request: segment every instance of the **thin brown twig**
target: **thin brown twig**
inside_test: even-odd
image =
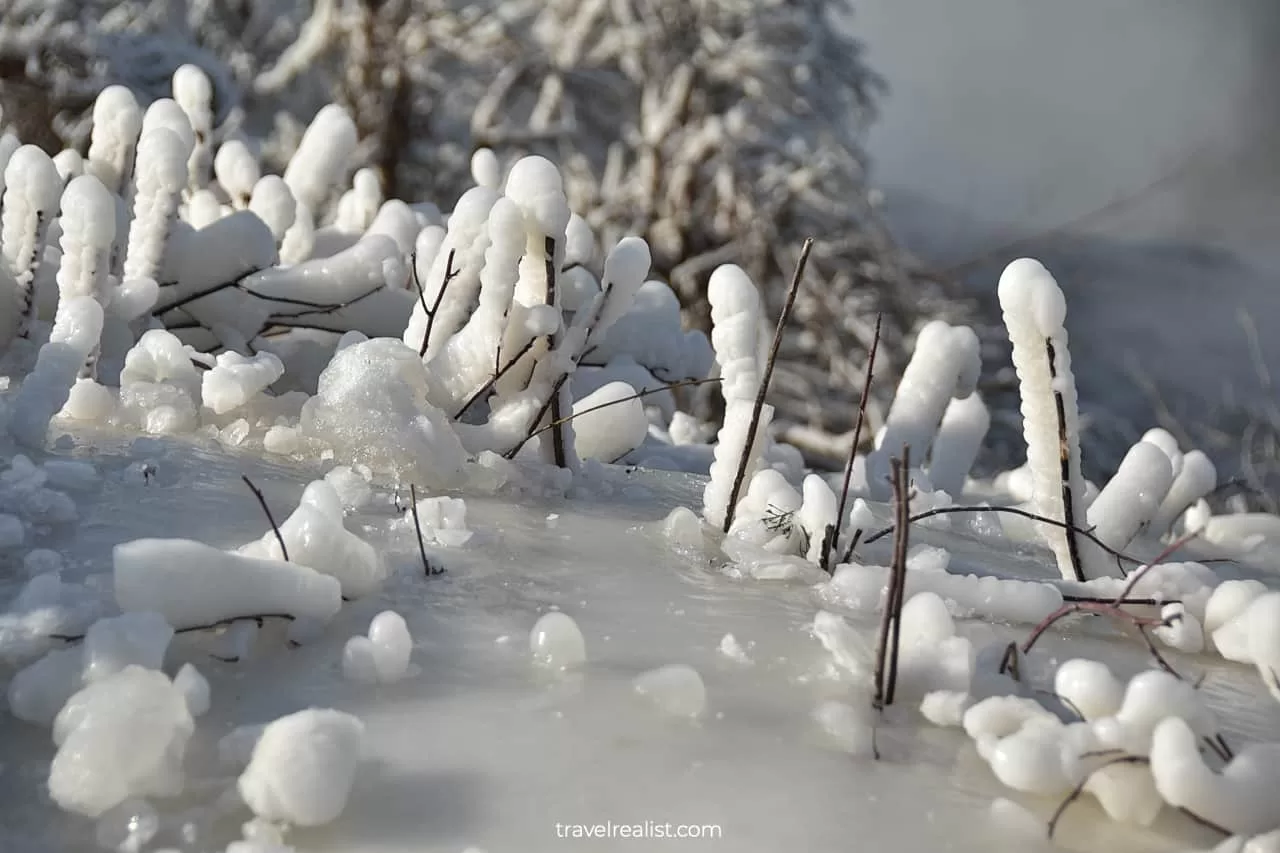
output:
[[[910,522],[914,523],[934,516],[959,513],[969,513],[988,512],[1010,514],[1059,527],[1066,528],[1067,523],[1016,507],[994,506],[945,506],[923,511],[910,517]],[[1142,564],[1141,560],[1120,551],[1108,545],[1100,539],[1090,530],[1078,527],[1071,527],[1075,533],[1088,539],[1113,556],[1134,564]],[[875,532],[862,541],[869,545],[895,531],[892,525]]]
[[[542,404],[527,433],[516,445],[502,455],[507,459],[514,459],[517,454],[534,436],[542,431],[537,426],[552,408],[553,401],[557,398],[563,385],[568,380],[568,374],[563,374],[557,380],[552,389],[550,397]],[[555,428],[554,422],[546,426],[550,428]]]
[[[279,619],[287,621],[294,621],[296,617],[292,614],[282,613],[262,613],[227,618],[209,623],[175,629],[173,634],[185,634],[213,630],[246,621],[255,621],[260,627],[266,619]],[[82,642],[85,638],[86,634],[49,634],[49,639],[70,643]]]
[[[1161,563],[1189,542],[1199,537],[1201,530],[1197,529],[1185,534],[1167,546],[1153,559],[1140,566],[1128,575],[1126,583],[1122,590],[1112,603],[1117,606],[1132,593],[1138,582],[1156,565]]]
[[[499,369],[465,401],[463,405],[453,417],[454,420],[459,420],[468,412],[470,408],[487,394],[524,356],[530,352],[536,339],[530,339],[512,359]]]
[[[432,330],[439,308],[448,286],[459,273],[452,268],[455,258],[455,249],[450,249],[446,261],[446,269],[442,283],[436,294],[432,307],[428,309],[425,302],[425,294],[416,268],[416,256],[411,260],[412,280],[417,290],[419,297],[419,301],[427,318],[427,321],[419,351],[419,357],[425,357],[428,348]]]
[[[410,487],[411,503],[410,508],[415,530],[420,557],[425,575],[429,577],[442,573],[443,569],[434,569],[429,560],[426,549],[418,509],[418,502],[415,484],[411,483]]]
[[[1057,353],[1052,338],[1047,338],[1045,342],[1055,405],[1059,446],[1059,457],[1061,492],[1063,507],[1063,527],[1066,537],[1068,555],[1072,572],[1078,582],[1086,581],[1076,535],[1074,515],[1075,511],[1071,472],[1071,444],[1067,429],[1065,400],[1058,382]]]
[[[268,520],[281,550],[282,559],[286,562],[290,561],[285,541],[262,491],[254,484],[247,475],[242,475],[242,479],[256,498]]]
[[[870,348],[855,423],[852,440],[844,471],[842,486],[834,525],[823,544],[821,560],[822,568],[830,574],[834,572],[834,567],[830,562],[831,553],[837,545],[844,519],[853,468],[864,425],[875,361],[880,342],[883,315],[878,312],[875,325],[872,344]]]
[[[885,602],[879,625],[873,679],[874,687],[873,708],[880,712],[893,701],[897,671],[897,650],[900,634],[898,629],[905,586],[907,541],[909,526],[905,524],[898,524],[895,539],[894,557],[887,586]],[[897,515],[900,521],[906,517],[904,509],[907,503],[906,475],[902,460],[895,458],[892,462],[892,479]]]
[[[743,487],[748,463],[755,448],[761,415],[781,344],[784,330],[793,308],[803,277],[803,273],[814,244],[814,238],[807,238],[802,246],[783,308],[779,316],[773,340],[760,382],[747,432],[747,437],[730,492],[722,529],[726,533],[730,530],[734,517],[739,496]]]
[[[887,682],[885,705],[891,705],[895,699],[900,647],[901,616],[905,600],[905,590],[908,544],[910,528],[908,523],[910,498],[907,492],[907,486],[910,468],[909,459],[909,447],[904,445],[901,458],[897,465],[896,501],[900,533],[895,539],[895,549],[893,563],[893,571],[895,592],[892,605],[893,617],[893,632],[890,654],[890,669]]]
[[[561,469],[568,466],[568,454],[562,420],[562,406],[561,391],[565,377],[561,378],[556,384],[549,402],[550,415],[552,426],[552,448],[554,464]],[[545,300],[547,305],[559,310],[557,298],[557,272],[554,260],[556,245],[555,239],[549,236],[544,240],[546,288]],[[561,334],[557,331],[550,336],[549,347],[554,351],[558,347]]]

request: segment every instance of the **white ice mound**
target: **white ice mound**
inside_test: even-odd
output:
[[[348,714],[328,709],[308,709],[278,719],[266,726],[253,749],[252,756],[237,784],[240,795],[255,814],[264,820],[300,826],[319,826],[335,820],[346,806],[360,758],[364,727],[360,720]]]
[[[89,628],[84,641],[84,679],[86,683],[117,673],[131,665],[135,665],[154,670],[160,670],[174,631],[160,614],[153,612],[128,612],[116,617],[100,619]]]
[[[258,614],[280,614],[326,621],[341,609],[341,587],[338,580],[301,565],[231,553],[192,540],[176,539],[139,539],[117,545],[113,551],[115,597],[123,611],[158,611],[177,630]]]
[[[215,366],[203,374],[201,388],[203,403],[216,414],[223,414],[240,407],[282,377],[285,369],[279,357],[271,353],[261,352],[249,358],[229,351],[218,354]]]
[[[178,795],[183,791],[182,761],[194,726],[184,694],[163,673],[131,665],[120,672],[91,684],[70,698],[54,722],[53,738],[59,749],[50,767],[49,788],[52,798],[62,809],[94,818],[132,797],[162,797]]]
[[[420,529],[424,541],[446,547],[461,547],[471,540],[473,533],[467,526],[466,514],[467,510],[465,501],[461,498],[439,496],[420,498],[415,508],[405,512],[403,521],[411,528],[416,524]]]
[[[412,638],[404,618],[394,611],[387,610],[380,613],[372,620],[368,634],[352,637],[345,646],[342,663],[344,676],[350,680],[362,683],[393,683],[404,678],[408,671],[412,648]]]
[[[643,673],[634,680],[633,685],[636,692],[650,700],[657,708],[671,716],[697,718],[704,714],[707,704],[706,688],[699,673],[687,664],[670,664]]]
[[[387,567],[376,550],[361,538],[345,528],[343,502],[333,485],[325,480],[315,480],[306,487],[297,508],[278,528],[287,548],[289,561],[335,578],[340,582],[343,596],[358,598],[376,591],[387,575]],[[242,547],[239,553],[252,557],[281,560],[283,556],[274,531],[269,530],[261,538]]]
[[[429,376],[417,352],[396,339],[378,338],[350,345],[337,353],[319,378],[317,395],[306,403],[302,411],[301,426],[306,434],[331,445],[344,461],[362,463],[377,471],[396,472],[423,485],[448,486],[461,481],[466,452],[444,413],[428,402]]]
[[[553,669],[564,670],[581,666],[586,660],[585,640],[575,621],[564,612],[554,611],[542,616],[535,624],[530,635],[530,649],[535,664]]]
[[[641,445],[648,433],[649,423],[645,413],[643,400],[635,397],[637,391],[625,382],[614,380],[576,401],[573,405],[575,448],[581,458],[612,462]]]

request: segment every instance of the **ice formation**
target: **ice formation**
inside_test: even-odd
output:
[[[539,617],[530,634],[530,648],[533,660],[536,665],[555,670],[567,670],[580,667],[587,661],[585,640],[575,621],[564,612],[554,611]]]
[[[1029,258],[1011,262],[1000,278],[998,292],[1013,350],[1013,362],[1019,378],[1028,464],[1034,488],[1033,507],[1040,514],[1073,526],[1085,520],[1084,482],[1080,467],[1079,430],[1076,391],[1065,327],[1066,304],[1060,287],[1043,265]],[[1087,576],[1076,539],[1063,529],[1042,524],[1037,527],[1054,552],[1058,567],[1064,578],[1082,580]]]
[[[269,821],[299,826],[318,826],[334,821],[345,807],[361,756],[364,727],[360,720],[348,714],[329,709],[308,709],[277,719],[266,726],[255,743],[248,765],[237,781],[238,792],[256,816]]]
[[[348,640],[343,650],[342,665],[344,676],[353,681],[365,683],[394,683],[404,678],[408,670],[412,644],[412,639],[404,618],[394,611],[383,611],[372,619],[367,635],[358,635]]]
[[[1192,684],[1154,667],[1122,680],[1107,662],[1065,654],[1060,665],[1007,640],[1084,601],[1081,632],[1141,626],[1152,647],[1237,661],[1280,701],[1280,593],[1263,569],[1280,564],[1280,517],[1217,509],[1215,463],[1162,430],[1147,431],[1099,491],[1080,476],[1079,425],[1061,289],[1036,260],[1010,263],[997,286],[1020,385],[1028,465],[986,481],[971,475],[994,415],[976,391],[979,346],[972,330],[939,322],[923,327],[874,451],[855,456],[852,486],[806,469],[796,448],[778,444],[770,405],[751,423],[764,372],[762,299],[744,268],[723,263],[709,275],[712,336],[684,329],[674,289],[651,276],[650,246],[634,236],[607,245],[565,199],[573,174],[538,156],[507,162],[483,148],[470,158],[475,185],[450,209],[388,197],[364,155],[352,115],[332,104],[317,113],[282,175],[269,174],[254,142],[215,127],[214,78],[188,64],[173,74],[171,95],[143,107],[128,89],[108,86],[96,99],[87,157],[69,149],[52,158],[7,132],[0,140],[0,287],[8,305],[0,335],[8,372],[0,389],[1,430],[33,455],[10,454],[0,478],[0,558],[19,570],[0,622],[8,710],[15,719],[54,730],[47,789],[60,809],[96,819],[93,832],[105,846],[150,845],[171,822],[176,795],[223,813],[240,807],[183,778],[187,744],[233,667],[277,666],[292,645],[314,645],[357,684],[402,683],[412,670],[411,583],[424,583],[417,549],[447,549],[449,586],[424,598],[445,613],[486,584],[493,549],[524,559],[522,528],[484,529],[488,500],[567,501],[568,509],[534,506],[533,526],[551,542],[567,541],[575,502],[642,495],[664,509],[627,532],[667,542],[694,580],[801,587],[779,612],[812,633],[814,662],[789,660],[718,629],[699,640],[733,703],[733,681],[796,674],[785,697],[809,734],[852,756],[875,754],[874,727],[916,725],[917,717],[871,712],[876,651],[868,623],[885,612],[892,569],[885,476],[890,458],[909,447],[914,524],[897,637],[896,692],[928,722],[961,730],[998,780],[1013,791],[1064,797],[1078,785],[1115,821],[1147,827],[1167,805],[1204,817],[1245,838],[1276,829],[1275,743],[1227,746],[1217,715]],[[220,443],[306,469],[296,510],[238,549],[213,528],[206,543],[140,527],[111,550],[110,573],[61,548],[86,499],[132,487],[165,502],[172,475],[161,444],[138,444],[126,468],[42,454],[82,449],[81,430]],[[342,815],[359,765],[365,723],[339,711],[309,709],[223,737],[216,760],[254,816],[228,853],[286,849],[286,827],[325,825]],[[560,584],[564,576],[526,577],[502,570],[502,600],[531,588],[538,597],[527,661],[556,674],[588,665],[583,631],[559,606],[592,607]],[[635,676],[629,691],[675,718],[706,719],[709,694],[694,657]],[[705,474],[701,506],[671,508],[686,479],[628,481],[635,465]],[[1044,825],[1010,800],[995,801],[992,820],[1027,838]],[[334,633],[345,600],[366,597],[367,633]],[[724,400],[719,428],[680,410],[693,395]],[[1201,536],[1160,566],[1141,567],[1164,544],[1194,532]],[[619,637],[602,636],[592,660],[612,661]],[[718,371],[718,387],[678,388]],[[411,485],[422,496],[411,509],[401,501]]]

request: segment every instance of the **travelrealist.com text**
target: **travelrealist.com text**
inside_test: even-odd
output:
[[[627,838],[638,839],[720,839],[722,835],[721,827],[717,825],[675,824],[667,822],[647,821],[628,823],[618,823],[607,821],[603,823],[587,824],[559,823],[554,824],[557,838],[586,840]]]

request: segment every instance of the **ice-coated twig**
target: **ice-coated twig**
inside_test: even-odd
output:
[[[771,347],[759,383],[747,432],[747,441],[738,464],[726,507],[722,529],[726,534],[732,525],[737,503],[746,477],[749,461],[752,457],[764,405],[783,335],[803,279],[803,273],[814,243],[813,238],[807,238],[802,246],[785,302],[779,317]]]
[[[36,145],[23,145],[13,153],[4,169],[4,185],[2,211],[0,215],[0,246],[3,252],[3,261],[17,291],[12,297],[4,294],[3,299],[15,299],[16,322],[3,332],[0,344],[7,343],[9,333],[23,339],[29,336],[35,305],[35,283],[42,261],[50,225],[57,214],[63,187],[62,180],[51,158]]]
[[[85,171],[96,176],[108,190],[119,195],[123,195],[132,178],[134,163],[143,114],[132,91],[123,85],[111,85],[103,89],[94,101],[91,135]]]
[[[242,480],[254,495],[262,509],[269,523],[281,550],[282,559],[287,563],[289,559],[287,547],[283,536],[263,493],[252,481],[247,475],[242,475]]]
[[[1124,610],[1122,606],[1146,572],[1182,547],[1184,540],[1179,540],[1166,547],[1157,557],[1130,574],[1128,581],[1114,600],[1107,602],[1088,600],[1067,601],[1035,626],[1022,647],[1023,654],[1028,653],[1040,637],[1059,620],[1076,613],[1092,613],[1104,615],[1130,625],[1137,631],[1153,658],[1161,668],[1178,678],[1183,678],[1168,662],[1152,641],[1147,629],[1172,626],[1180,617],[1178,613],[1164,617],[1142,617]],[[1189,534],[1187,540],[1199,534]]]
[[[941,319],[926,324],[918,333],[913,353],[895,392],[878,448],[867,456],[867,486],[873,497],[880,499],[887,497],[886,479],[889,472],[889,456],[906,444],[922,462],[937,433],[951,400],[968,398],[974,393],[981,370],[978,337],[969,326],[953,326]]]
[[[947,506],[932,508],[913,515],[908,519],[913,523],[936,516],[963,513],[983,513],[987,512],[1014,515],[1066,530],[1067,523],[1017,507],[995,506]],[[1090,530],[1078,527],[1071,527],[1074,533],[1093,542],[1118,560],[1125,560],[1131,563],[1140,564],[1141,560],[1114,549],[1097,539]],[[870,544],[883,538],[894,531],[893,525],[879,530],[863,539],[864,544]]]
[[[1032,474],[1035,509],[1039,514],[1060,519],[1067,525],[1059,533],[1040,531],[1054,552],[1061,575],[1068,580],[1084,581],[1086,577],[1076,533],[1076,519],[1085,517],[1084,483],[1080,468],[1078,415],[1075,389],[1065,327],[1066,306],[1062,291],[1049,272],[1038,261],[1025,258],[1011,262],[1000,277],[998,291],[1004,319],[1013,348],[1013,359],[1019,382],[1028,461]]]
[[[849,453],[846,460],[835,522],[824,542],[821,565],[829,573],[835,572],[830,560],[833,549],[838,548],[839,538],[845,516],[852,473],[865,421],[866,409],[874,373],[874,366],[880,340],[883,315],[877,314],[872,344],[868,353],[868,359]],[[862,531],[856,531],[855,539],[848,549],[850,555]]]
[[[431,337],[432,329],[442,301],[449,285],[458,274],[454,267],[456,249],[451,248],[448,253],[443,281],[437,291],[431,307],[427,307],[424,293],[415,258],[411,256],[410,265],[412,280],[417,292],[420,304],[426,315],[426,324],[422,342],[419,349],[419,357],[425,357]]]

